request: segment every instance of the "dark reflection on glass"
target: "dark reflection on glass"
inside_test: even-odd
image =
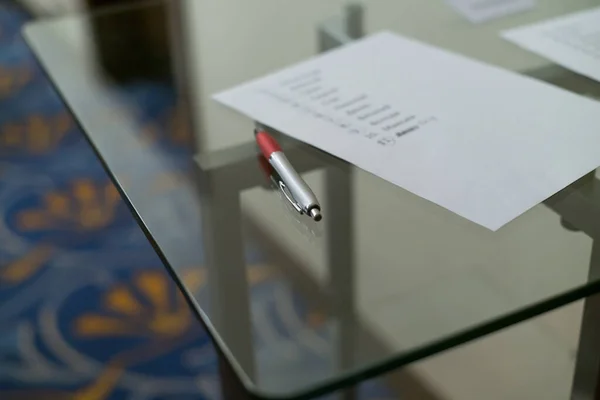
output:
[[[87,0],[88,7],[95,11],[101,10],[110,14],[100,14],[90,22],[100,66],[107,76],[119,83],[129,83],[147,80],[157,82],[168,82],[172,75],[169,39],[167,20],[168,12],[166,3],[157,3],[150,7],[142,5],[147,2],[136,0]],[[136,12],[126,12],[110,11],[115,6],[131,6],[137,6]]]

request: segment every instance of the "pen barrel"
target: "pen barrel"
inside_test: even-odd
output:
[[[311,209],[316,209],[320,210],[320,206],[316,197],[310,188],[295,170],[285,155],[281,151],[277,151],[270,154],[269,161],[271,165],[279,175],[291,194],[305,213],[310,214]]]

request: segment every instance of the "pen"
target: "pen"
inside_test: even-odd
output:
[[[265,158],[281,178],[280,187],[288,199],[300,213],[308,215],[316,221],[320,221],[322,218],[320,205],[315,195],[309,187],[295,170],[287,158],[282,151],[277,141],[266,132],[262,130],[257,130],[255,135],[257,143],[262,153]],[[284,190],[288,190],[292,198],[290,198]]]

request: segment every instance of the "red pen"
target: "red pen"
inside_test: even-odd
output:
[[[310,188],[295,170],[287,158],[282,151],[276,140],[266,132],[262,130],[257,130],[255,135],[257,143],[264,157],[279,175],[281,179],[280,187],[288,199],[301,214],[305,214],[319,222],[322,218],[320,205],[316,197]],[[287,195],[286,190],[291,194],[291,197]]]

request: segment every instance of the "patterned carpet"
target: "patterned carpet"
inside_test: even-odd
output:
[[[20,28],[29,16],[6,0],[0,1],[0,399],[146,400],[171,399],[218,399],[220,392],[214,348],[199,323],[192,314],[124,204],[49,81],[45,78],[20,34]],[[253,307],[262,307],[272,324],[282,325],[273,301],[290,301],[302,322],[320,323],[303,309],[300,297],[278,282],[261,263],[260,253],[250,251],[252,290],[261,293]],[[390,394],[382,384],[370,383],[361,386],[361,398],[389,398]],[[155,145],[178,156],[190,153],[181,138],[172,138],[164,143],[156,141]],[[189,286],[202,289],[202,267],[195,267],[185,277]],[[314,365],[318,365],[319,350],[296,349]],[[149,110],[166,104],[147,104]],[[294,333],[288,328],[279,339]],[[324,326],[322,340],[327,340],[327,330]],[[258,333],[259,347],[261,328],[255,328]]]

